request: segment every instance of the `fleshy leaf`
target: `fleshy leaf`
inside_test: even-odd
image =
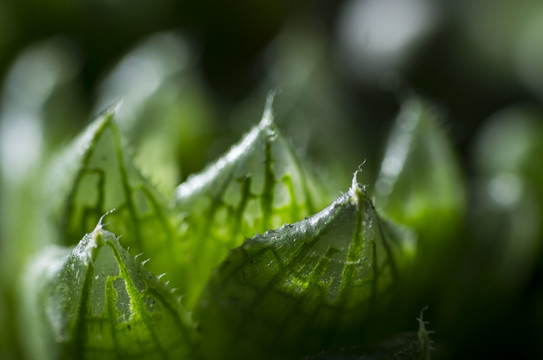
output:
[[[268,62],[268,70],[271,76],[267,76],[246,100],[242,102],[241,111],[236,111],[236,118],[251,120],[255,110],[261,106],[261,100],[270,89],[280,88],[280,99],[274,107],[274,112],[284,134],[295,136],[297,146],[301,146],[312,158],[319,159],[319,163],[325,164],[324,171],[319,172],[319,178],[335,193],[342,191],[350,181],[350,173],[344,169],[356,168],[364,158],[368,159],[364,167],[364,176],[375,173],[372,148],[378,137],[370,135],[369,127],[363,127],[372,123],[364,121],[353,121],[352,107],[340,89],[341,80],[329,72],[333,60],[327,55],[331,49],[327,36],[317,20],[296,16],[285,23],[267,50]]]
[[[357,329],[369,337],[371,332],[378,332],[378,326],[365,328],[370,317],[377,317],[378,310],[400,292],[400,277],[412,257],[413,237],[398,238],[394,236],[379,218],[371,202],[357,183],[353,181],[353,186],[349,191],[319,213],[299,222],[256,236],[231,252],[209,281],[198,304],[196,318],[200,324],[208,358],[263,358],[291,358],[323,349],[346,334],[350,330]],[[382,323],[388,321],[385,317],[378,320]],[[357,330],[350,333],[360,335]]]
[[[43,166],[48,160],[52,150],[60,143],[59,139],[72,134],[83,115],[83,110],[77,76],[80,67],[72,47],[58,36],[50,39],[34,42],[17,53],[12,53],[12,66],[4,71],[0,85],[0,309],[3,304],[6,308],[0,310],[0,359],[17,359],[21,358],[16,329],[17,325],[14,318],[17,305],[14,294],[24,262],[34,253],[41,242],[43,212],[37,199],[40,195]],[[10,20],[3,2],[0,6],[0,27]],[[4,28],[3,33],[11,33]]]
[[[329,202],[324,190],[305,168],[296,156],[273,122],[270,104],[269,102],[261,123],[253,128],[239,143],[231,148],[229,152],[201,173],[192,176],[176,189],[176,207],[184,215],[185,223],[181,236],[186,239],[186,248],[183,252],[184,262],[188,266],[183,273],[183,284],[188,287],[182,292],[187,294],[186,302],[189,307],[193,304],[213,268],[219,265],[226,256],[228,250],[239,246],[246,238],[266,231],[271,228],[277,228],[286,222],[293,222],[315,213]]]
[[[150,269],[157,273],[170,272],[168,254],[164,249],[172,244],[175,234],[165,201],[160,194],[139,172],[132,163],[124,148],[120,133],[113,119],[115,110],[111,108],[96,119],[74,143],[70,145],[54,165],[49,177],[50,184],[45,201],[51,204],[51,215],[49,219],[55,230],[60,244],[69,245],[76,244],[81,235],[89,232],[105,212],[116,209],[109,217],[111,231],[126,238],[125,245],[133,250],[135,254],[143,252],[145,256],[154,258]]]
[[[419,293],[423,302],[433,301],[428,298],[429,293],[437,294],[439,288],[445,287],[450,277],[454,276],[454,265],[465,245],[464,226],[464,216],[466,204],[466,192],[462,175],[452,146],[440,124],[441,120],[437,111],[420,98],[413,97],[404,102],[390,136],[375,187],[375,205],[383,215],[403,225],[413,228],[418,233],[416,276],[413,280],[413,286],[423,291],[414,290],[413,293]],[[440,277],[435,276],[435,272],[441,273]]]
[[[183,310],[178,299],[168,287],[147,270],[119,244],[118,237],[103,229],[100,222],[92,233],[88,233],[75,248],[52,246],[31,263],[26,275],[20,296],[25,310],[22,315],[26,326],[24,339],[29,342],[25,348],[31,352],[29,357],[37,359],[133,359],[176,359],[197,357],[193,350],[197,337],[187,312]]]
[[[215,131],[211,121],[213,117],[213,107],[206,95],[201,82],[195,52],[189,41],[177,31],[155,33],[145,38],[126,54],[106,77],[100,86],[98,106],[102,108],[113,99],[123,98],[123,105],[116,117],[116,121],[135,149],[134,162],[146,177],[150,178],[162,190],[170,194],[181,179],[181,171],[194,171],[194,166],[205,162],[206,149],[210,146],[211,136]]]
[[[386,215],[398,222],[432,234],[446,234],[450,229],[458,224],[459,217],[463,214],[466,198],[462,175],[452,147],[449,140],[440,125],[438,113],[421,99],[414,97],[404,103],[391,134],[375,187],[376,206]]]

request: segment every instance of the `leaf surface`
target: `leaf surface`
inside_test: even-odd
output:
[[[240,356],[259,357],[265,354],[270,358],[294,358],[326,347],[350,330],[358,329],[369,334],[369,328],[364,328],[369,318],[376,315],[380,307],[398,293],[401,273],[410,260],[413,248],[412,237],[397,238],[379,218],[366,195],[356,182],[349,191],[319,213],[301,221],[254,237],[232,252],[212,276],[199,302],[196,315],[202,329],[203,337],[208,344],[205,350],[210,359],[221,355],[225,358],[236,358]]]
[[[440,114],[423,100],[413,96],[404,103],[389,138],[375,188],[376,206],[387,216],[402,224],[407,225],[433,236],[446,234],[450,229],[458,224],[458,220],[465,208],[466,197],[459,165],[450,141],[442,128]]]
[[[114,120],[115,109],[111,108],[107,110],[93,122],[89,126],[61,155],[57,160],[49,174],[47,192],[44,200],[50,204],[49,220],[54,229],[58,244],[75,245],[81,236],[91,230],[103,214],[113,209],[117,210],[108,216],[112,232],[123,235],[125,243],[135,254],[142,253],[148,258],[154,258],[149,268],[157,274],[172,271],[167,248],[175,242],[175,229],[169,208],[161,195],[140,173],[134,166],[122,140],[122,136]]]
[[[52,246],[32,262],[26,274],[21,297],[25,307],[24,320],[28,334],[25,338],[31,357],[38,359],[126,359],[173,359],[197,357],[193,350],[197,337],[188,315],[182,308],[177,298],[169,288],[149,272],[122,247],[114,234],[103,229],[100,222],[93,232],[86,234],[79,244],[72,248]]]
[[[123,105],[116,117],[119,126],[135,149],[134,162],[146,177],[150,178],[165,193],[171,194],[180,181],[181,172],[193,172],[195,164],[205,163],[205,156],[218,127],[213,125],[213,106],[207,96],[199,75],[200,70],[196,60],[196,52],[190,42],[177,31],[155,33],[144,38],[120,60],[99,86],[99,109],[110,103],[112,99],[123,99]]]
[[[247,238],[272,228],[277,228],[286,222],[298,221],[324,207],[329,200],[323,188],[299,160],[292,149],[273,122],[269,104],[262,121],[248,133],[222,157],[202,172],[192,176],[176,190],[176,208],[183,215],[184,223],[181,236],[185,239],[185,248],[180,255],[184,257],[183,263],[188,265],[182,273],[187,305],[192,306],[211,272],[226,257],[228,250],[237,247]]]
[[[416,307],[433,301],[431,296],[438,296],[439,289],[446,288],[451,278],[456,276],[454,269],[460,260],[461,252],[467,245],[464,218],[466,210],[466,191],[462,174],[453,147],[442,126],[442,119],[437,111],[429,103],[418,97],[410,97],[402,106],[389,138],[375,187],[375,203],[380,213],[398,223],[412,228],[418,234],[417,251],[417,268],[412,282],[413,294],[420,294]]]

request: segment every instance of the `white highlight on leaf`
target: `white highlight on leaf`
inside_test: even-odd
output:
[[[300,222],[296,223],[296,226],[304,227],[308,229],[313,228],[320,226],[319,224],[324,223],[328,220],[337,209],[337,207],[344,203],[348,201],[358,201],[358,196],[357,198],[356,192],[361,190],[357,182],[353,181],[352,186],[347,193],[344,194],[339,197],[331,204],[316,214],[305,219],[305,222]]]
[[[117,210],[114,208],[112,208],[112,209],[108,211],[100,217],[99,221],[98,222],[97,228],[99,227],[101,229],[105,226],[106,226],[110,223],[103,223],[103,219],[108,215],[112,213]]]
[[[25,275],[25,292],[28,296],[27,300],[38,301],[38,299],[30,299],[37,295],[36,286],[40,286],[45,281],[54,277],[60,272],[65,264],[66,257],[71,250],[56,246],[50,246],[42,251],[42,253],[36,258],[35,262],[32,262]],[[65,325],[64,319],[58,316],[57,317],[58,309],[63,305],[53,300],[47,303],[45,307],[45,311],[50,322],[53,335],[56,340],[60,342],[65,340],[66,336],[64,331]],[[72,262],[71,267],[72,271],[76,268]],[[38,283],[35,279],[39,279]]]
[[[397,120],[397,128],[392,135],[386,151],[376,186],[376,192],[382,196],[390,194],[395,183],[404,166],[411,147],[414,140],[412,131],[415,129],[420,119],[420,105],[413,100]]]
[[[273,103],[276,95],[276,91],[271,91],[268,95],[266,100],[265,109],[262,118],[262,120],[259,126],[262,128],[269,128],[273,123]]]
[[[90,245],[93,247],[97,247],[102,244],[98,242],[101,237],[103,228],[108,224],[103,224],[103,219],[108,215],[115,211],[115,207],[101,216],[96,226],[92,232],[91,234],[92,236],[92,241]]]

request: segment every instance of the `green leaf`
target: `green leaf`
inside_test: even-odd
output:
[[[17,304],[14,298],[14,294],[23,264],[41,243],[42,223],[43,212],[36,200],[41,191],[41,182],[44,166],[50,158],[51,150],[57,148],[62,138],[73,133],[82,117],[83,111],[77,76],[79,67],[73,48],[59,37],[34,42],[17,53],[13,51],[10,69],[5,67],[0,85],[0,265],[0,301],[5,307],[5,312],[0,311],[0,359],[16,359],[21,358],[14,315]],[[11,22],[2,3],[0,9],[0,22],[5,23]]]
[[[478,175],[488,177],[502,173],[508,173],[519,174],[535,187],[543,184],[543,168],[539,166],[540,155],[543,151],[543,125],[542,121],[543,115],[543,107],[524,104],[518,104],[502,110],[492,116],[481,129],[474,150],[473,157]]]
[[[380,220],[370,200],[354,180],[351,189],[319,213],[301,221],[254,237],[232,252],[212,276],[199,302],[195,317],[200,323],[208,358],[291,358],[320,350],[339,340],[344,341],[347,333],[370,337],[388,323],[387,316],[379,317],[379,310],[399,295],[402,275],[412,258],[413,237],[394,237],[389,227]],[[372,326],[367,326],[371,316],[379,320]]]
[[[284,133],[294,136],[297,144],[312,158],[317,159],[320,164],[325,164],[319,174],[319,179],[326,183],[328,188],[338,193],[347,187],[351,179],[351,173],[345,169],[357,168],[361,161],[361,153],[368,159],[364,167],[364,175],[375,173],[373,158],[373,142],[378,139],[367,131],[372,127],[364,127],[371,122],[353,121],[352,105],[340,89],[341,80],[329,71],[332,66],[333,59],[328,55],[331,45],[320,22],[302,16],[287,20],[268,49],[268,65],[271,76],[264,77],[254,92],[241,103],[241,110],[236,110],[236,121],[244,119],[251,120],[256,109],[260,108],[263,97],[272,89],[280,89],[279,98],[274,107],[274,114]]]
[[[203,286],[214,268],[226,257],[228,250],[237,247],[248,237],[280,226],[286,222],[298,221],[324,207],[329,201],[324,189],[305,168],[273,122],[269,103],[261,122],[248,133],[226,154],[202,172],[192,176],[176,190],[176,207],[184,218],[184,226],[181,236],[186,239],[185,248],[180,255],[184,258],[185,269],[181,274],[188,307],[192,307]]]
[[[100,86],[98,106],[102,108],[113,99],[123,98],[123,105],[116,117],[116,121],[135,149],[134,162],[146,177],[150,178],[162,190],[170,194],[181,181],[181,171],[193,172],[195,164],[203,164],[214,133],[218,132],[211,121],[214,117],[213,106],[206,95],[200,76],[200,69],[196,62],[195,50],[189,41],[180,35],[178,31],[156,33],[144,38],[126,54],[104,79]]]
[[[193,348],[197,338],[195,330],[190,322],[188,313],[183,310],[178,299],[168,287],[147,270],[119,244],[118,238],[112,233],[104,230],[100,221],[93,232],[85,235],[79,244],[73,248],[52,246],[29,264],[20,295],[23,305],[22,315],[24,320],[26,348],[34,359],[125,359],[167,359],[196,358]]]
[[[413,228],[418,235],[416,275],[412,282],[413,294],[418,294],[421,302],[427,303],[433,301],[428,295],[438,296],[439,289],[445,288],[450,278],[455,276],[455,269],[461,256],[461,252],[467,245],[464,224],[464,216],[466,208],[466,191],[462,174],[453,148],[441,124],[442,120],[437,111],[422,99],[413,96],[403,104],[390,136],[375,187],[375,204],[382,214],[398,223]]]
[[[105,212],[116,209],[109,217],[112,231],[125,237],[125,245],[137,253],[144,253],[146,257],[152,257],[151,270],[158,274],[171,270],[167,247],[172,246],[175,240],[175,233],[169,209],[161,195],[139,172],[134,166],[123,145],[120,132],[114,121],[115,109],[110,108],[95,120],[65,151],[56,161],[49,176],[45,203],[50,204],[49,220],[56,232],[53,236],[59,244],[70,245],[77,243],[81,235],[90,231]]]
[[[446,234],[457,225],[465,209],[466,197],[463,179],[454,150],[445,132],[441,127],[439,114],[427,103],[419,98],[413,97],[404,102],[390,136],[375,187],[375,204],[387,216],[402,224],[411,226],[418,231],[433,237]]]

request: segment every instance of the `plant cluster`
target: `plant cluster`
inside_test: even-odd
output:
[[[261,121],[223,156],[170,191],[148,179],[134,162],[129,141],[138,128],[120,129],[115,120],[115,108],[107,109],[90,124],[79,137],[33,175],[30,199],[22,210],[15,208],[16,239],[21,263],[4,287],[10,286],[16,304],[14,317],[24,354],[31,359],[85,358],[90,359],[241,359],[429,359],[434,345],[437,357],[455,353],[450,348],[488,327],[487,316],[520,303],[533,311],[533,300],[518,298],[538,269],[540,242],[541,194],[541,170],[520,166],[529,163],[539,143],[525,143],[527,150],[508,162],[483,163],[479,171],[483,198],[468,207],[466,184],[438,112],[424,100],[413,95],[405,100],[392,130],[375,184],[367,188],[359,183],[360,169],[353,174],[352,185],[337,198],[310,163],[299,157],[274,122],[270,100]],[[520,131],[541,131],[538,121],[501,121],[489,130],[493,141],[481,140],[480,152],[502,151],[507,160],[507,137],[497,150],[494,142],[503,133],[509,137]],[[485,308],[491,309],[463,333],[457,334],[461,318]],[[172,145],[166,132],[140,132],[138,137],[164,139],[152,143],[167,150]],[[488,239],[504,223],[512,223],[511,231],[502,233],[492,246],[472,239]],[[429,312],[436,321],[437,341],[433,345],[425,318]],[[490,251],[487,263],[480,264],[479,251]],[[162,163],[148,165],[162,175]],[[490,307],[485,304],[497,296],[501,300]],[[425,315],[421,310],[425,304],[431,305]],[[415,319],[420,310],[418,329]]]

